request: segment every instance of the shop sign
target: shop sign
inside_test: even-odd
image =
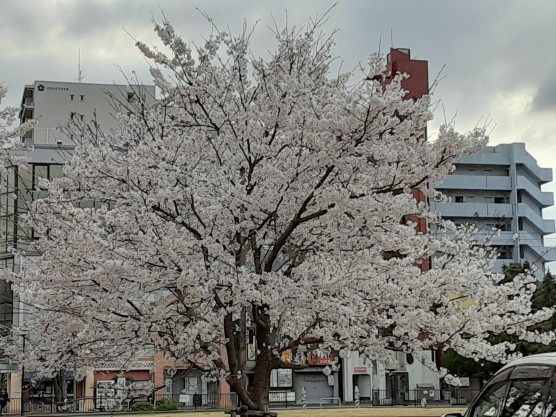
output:
[[[354,373],[365,373],[367,372],[367,368],[365,367],[354,367]]]
[[[46,90],[53,91],[69,91],[69,89],[68,87],[60,86],[53,86],[47,85],[46,88],[44,84],[40,84],[37,86],[37,90],[42,92],[43,91],[46,89]]]

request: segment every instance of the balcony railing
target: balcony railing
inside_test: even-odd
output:
[[[444,178],[443,182],[433,185],[435,189],[442,190],[452,189],[455,190],[493,190],[497,191],[504,190],[510,191],[512,189],[511,178],[507,176],[489,176],[467,175],[461,175],[453,174]]]
[[[539,187],[532,182],[526,177],[518,174],[517,179],[517,188],[525,191],[533,197],[541,206],[546,207],[554,205],[554,196],[552,192],[545,192],[541,191]]]
[[[439,213],[444,217],[451,217],[486,218],[508,218],[513,217],[512,205],[505,203],[472,203],[468,202],[464,203],[437,203],[431,202],[430,207],[431,211]]]

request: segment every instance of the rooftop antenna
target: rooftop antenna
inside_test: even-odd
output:
[[[393,34],[393,30],[392,26],[390,31],[391,45],[391,49],[395,48],[394,47]]]
[[[81,67],[80,52],[80,48],[78,48],[78,73],[77,82],[80,83],[82,82],[83,78],[85,78],[82,74]]]

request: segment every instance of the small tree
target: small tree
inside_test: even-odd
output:
[[[449,349],[442,357],[442,365],[455,375],[479,377],[483,379],[491,376],[502,367],[503,363],[486,360],[480,360],[467,358],[457,353],[453,349]],[[527,355],[552,351],[556,350],[554,343],[541,343],[522,340],[511,332],[507,332],[505,328],[500,331],[491,333],[487,338],[491,343],[496,344],[503,342],[510,343],[513,350],[523,355]],[[547,272],[542,281],[536,284],[536,288],[532,298],[531,308],[533,312],[540,311],[548,308],[553,309],[556,302],[556,283],[551,273]],[[510,282],[519,277],[530,272],[529,262],[510,264],[504,268],[504,279],[500,282]],[[547,339],[552,338],[553,333],[556,329],[556,315],[552,314],[546,321],[531,326],[529,331],[543,333]]]
[[[137,47],[153,62],[152,75],[164,98],[152,108],[140,100],[118,115],[122,128],[117,132],[105,132],[97,126],[81,126],[73,132],[79,143],[62,179],[40,184],[50,195],[35,204],[29,222],[42,237],[37,247],[43,255],[27,273],[11,277],[23,284],[22,299],[39,307],[53,327],[39,335],[47,343],[59,339],[81,344],[98,356],[114,357],[124,346],[129,355],[153,346],[187,365],[224,377],[243,404],[260,411],[268,399],[271,370],[279,368],[303,369],[308,350],[315,347],[345,353],[353,349],[373,359],[390,360],[392,348],[413,352],[432,347],[450,347],[467,356],[499,360],[507,358],[508,343],[490,344],[485,335],[500,328],[511,329],[522,339],[539,337],[526,331],[527,326],[547,318],[546,312],[531,313],[530,302],[534,287],[528,275],[498,286],[502,277],[489,272],[496,256],[474,245],[469,231],[440,220],[412,196],[412,189],[434,196],[427,182],[442,180],[457,157],[479,150],[486,140],[481,129],[462,136],[447,125],[431,143],[422,139],[428,119],[430,99],[404,100],[403,74],[393,74],[392,81],[386,84],[384,56],[372,53],[362,73],[331,73],[333,39],[321,33],[322,19],[302,27],[274,31],[277,47],[267,60],[250,55],[251,30],[232,36],[215,29],[203,45],[192,50],[167,22],[154,26],[163,46],[154,50],[139,42]],[[453,232],[443,240],[416,231],[413,215]],[[256,356],[251,384],[247,384],[247,353],[253,332]],[[423,270],[418,265],[439,253],[431,270]],[[102,208],[87,208],[86,201],[106,202]],[[294,352],[292,361],[282,360],[285,351]],[[388,259],[385,252],[400,255]]]

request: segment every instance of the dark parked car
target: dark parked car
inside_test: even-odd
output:
[[[544,354],[533,355],[518,359],[506,365],[493,376],[470,406],[465,413],[465,417],[556,417],[556,353],[548,353]],[[449,413],[442,417],[464,417],[459,413]]]

